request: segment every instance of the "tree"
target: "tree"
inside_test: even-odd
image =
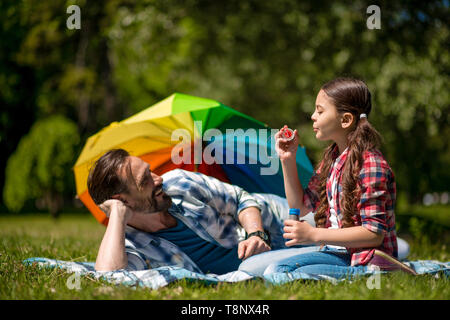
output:
[[[1,113],[0,143],[3,151],[0,160],[4,163],[33,122],[55,114],[62,115],[76,122],[82,140],[113,121],[118,121],[176,92],[216,99],[276,128],[285,124],[300,130],[301,140],[314,164],[320,159],[324,144],[315,140],[310,118],[320,85],[338,76],[349,75],[359,77],[366,81],[373,94],[373,111],[369,119],[386,139],[383,150],[396,174],[399,192],[406,192],[409,202],[419,202],[424,192],[448,190],[450,151],[448,143],[450,98],[446,86],[449,81],[449,52],[445,49],[449,39],[448,17],[449,5],[445,0],[415,1],[404,3],[384,1],[378,3],[381,10],[381,29],[369,30],[366,23],[368,2],[362,0],[333,2],[318,0],[313,2],[290,0],[264,1],[145,0],[137,2],[126,0],[77,1],[82,15],[80,30],[68,30],[66,26],[66,9],[73,1],[32,0],[19,2],[6,0],[0,3],[1,30],[0,55],[0,98],[6,106]]]
[[[213,2],[194,0],[180,2],[165,0],[144,2],[135,7],[121,7],[107,32],[114,64],[114,81],[118,89],[118,99],[124,99],[134,113],[176,91],[216,99],[276,128],[286,124],[300,129],[301,139],[315,163],[320,159],[324,144],[317,142],[311,129],[311,117],[316,96],[321,85],[338,76],[347,75],[359,77],[366,81],[373,94],[373,111],[370,120],[385,138],[383,150],[395,172],[400,192],[406,193],[410,201],[418,202],[426,191],[444,191],[448,186],[449,174],[447,169],[450,157],[447,138],[450,100],[448,91],[449,57],[448,50],[442,50],[449,41],[449,29],[445,19],[448,8],[444,1],[398,3],[384,2],[380,4],[382,21],[380,30],[367,29],[367,3],[363,1],[328,2],[324,1],[302,2],[291,0],[267,1],[237,1]]]
[[[3,198],[8,209],[12,211],[20,211],[27,200],[41,200],[52,215],[56,217],[63,204],[63,195],[68,194],[74,194],[74,188],[73,173],[71,169],[74,162],[75,149],[79,143],[79,137],[76,123],[66,118],[58,115],[43,119],[35,123],[28,134],[21,139],[17,149],[9,159],[6,168],[6,177]]]

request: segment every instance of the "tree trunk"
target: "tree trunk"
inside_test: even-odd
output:
[[[46,206],[50,213],[52,217],[52,218],[57,219],[63,206],[63,199],[61,195],[57,193],[53,192],[49,191],[51,192],[46,192],[44,198],[46,205]]]

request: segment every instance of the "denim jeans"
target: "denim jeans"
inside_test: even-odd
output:
[[[306,272],[316,274],[322,274],[336,276],[342,276],[363,273],[367,270],[365,267],[350,267],[350,255],[341,253],[335,249],[326,246],[319,252],[320,247],[312,245],[310,246],[298,246],[290,248],[274,250],[252,256],[241,263],[238,270],[245,271],[258,276],[274,272],[282,272],[291,271],[300,268],[299,272]],[[398,252],[399,260],[403,260],[408,256],[409,250],[409,246],[407,242],[397,237],[398,245]],[[337,253],[333,256],[332,254],[322,254],[320,253],[332,252]],[[313,254],[305,256],[302,256],[307,253],[314,253],[317,252],[317,255]],[[302,259],[298,263],[296,259]]]
[[[350,278],[355,275],[361,275],[368,271],[366,266],[351,266],[351,256],[346,251],[338,250],[325,246],[322,250],[303,253],[283,259],[277,261],[271,264],[265,269],[264,274],[268,274],[276,272],[299,272],[314,275],[327,275],[337,279],[344,278]]]
[[[258,276],[262,276],[269,265],[273,264],[288,258],[297,256],[306,253],[319,251],[320,247],[318,246],[296,246],[296,247],[274,250],[269,251],[258,254],[250,257],[243,261],[239,266],[238,270],[247,272]]]

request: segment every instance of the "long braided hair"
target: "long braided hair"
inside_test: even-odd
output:
[[[343,194],[340,200],[340,204],[343,211],[343,218],[342,225],[344,228],[354,226],[354,217],[357,211],[357,204],[360,198],[360,188],[358,184],[359,175],[363,162],[363,155],[364,151],[378,148],[381,142],[381,136],[370,123],[366,118],[360,118],[361,113],[365,113],[368,117],[372,109],[371,98],[371,94],[366,84],[361,80],[350,78],[337,78],[325,84],[321,88],[331,100],[339,113],[349,112],[354,115],[355,123],[354,130],[348,134],[348,153],[346,161],[343,168],[342,179]],[[325,227],[327,216],[328,207],[329,207],[326,190],[326,184],[330,170],[334,161],[332,156],[336,143],[333,143],[325,149],[323,159],[319,164],[317,168],[319,180],[319,190],[320,201],[315,216],[315,222],[318,227]]]

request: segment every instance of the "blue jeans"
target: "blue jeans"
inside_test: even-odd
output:
[[[351,266],[351,256],[346,251],[342,251],[327,247],[325,247],[320,251],[316,251],[303,253],[283,259],[270,264],[265,270],[263,274],[268,274],[276,272],[299,272],[314,275],[326,275],[337,279],[346,278],[350,279],[352,276],[365,274],[367,271],[367,266]]]
[[[362,266],[354,267],[350,267],[350,257],[348,254],[344,255],[340,254],[321,254],[329,252],[340,252],[335,249],[326,246],[319,252],[320,246],[298,246],[289,248],[274,250],[252,256],[241,263],[238,269],[258,276],[262,276],[269,273],[292,271],[298,269],[299,272],[306,272],[314,274],[322,274],[341,277],[345,277],[345,275],[358,274],[366,272],[368,268]],[[409,245],[403,240],[397,237],[398,243],[398,254],[402,259],[406,258],[409,252]],[[303,256],[307,253],[311,253],[310,255]],[[300,258],[299,262],[295,261]],[[318,253],[317,255],[312,253]]]
[[[318,246],[296,246],[296,247],[274,250],[269,251],[258,254],[250,257],[243,261],[239,266],[238,270],[247,272],[258,276],[262,276],[265,272],[268,266],[288,258],[297,256],[306,253],[319,251],[320,247]]]

